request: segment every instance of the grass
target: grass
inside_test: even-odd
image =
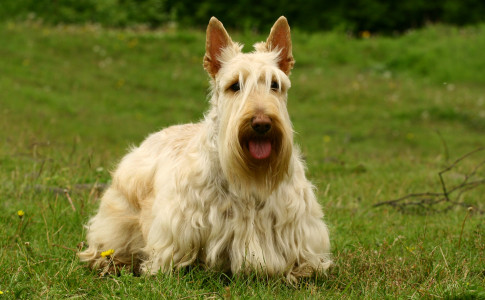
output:
[[[147,299],[260,298],[485,298],[485,218],[476,209],[485,210],[485,187],[481,185],[462,195],[460,200],[476,207],[472,212],[460,206],[439,214],[422,208],[415,213],[402,213],[389,206],[374,208],[373,204],[417,192],[440,192],[438,172],[457,158],[485,144],[485,25],[463,28],[433,26],[398,37],[353,38],[337,32],[315,33],[293,32],[294,53],[297,63],[292,75],[292,88],[289,94],[289,108],[300,145],[307,159],[308,175],[315,184],[330,228],[335,266],[327,277],[304,280],[297,287],[287,285],[277,278],[234,276],[194,268],[168,275],[134,277],[126,272],[116,277],[101,277],[78,262],[74,253],[85,234],[82,226],[95,211],[100,195],[93,185],[109,183],[109,173],[130,145],[139,143],[148,134],[171,124],[197,122],[207,108],[208,78],[201,66],[205,37],[202,32],[185,30],[147,31],[109,30],[93,26],[51,27],[36,23],[2,23],[0,27],[0,175],[0,285],[1,297],[26,299],[49,298]],[[482,151],[465,160],[445,178],[448,185],[458,182],[485,158]],[[236,34],[232,37],[249,45],[265,37]],[[474,177],[484,178],[483,166]],[[21,219],[17,214],[18,209],[26,213]]]

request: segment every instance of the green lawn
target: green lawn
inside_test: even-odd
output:
[[[205,37],[203,32],[186,30],[146,31],[109,30],[93,26],[51,27],[35,23],[2,23],[0,27],[0,272],[0,298],[42,299],[63,298],[131,299],[280,298],[306,299],[311,298],[485,298],[485,217],[485,185],[481,184],[460,195],[450,194],[452,200],[467,203],[441,212],[449,203],[400,211],[390,206],[372,207],[376,203],[422,192],[440,192],[442,188],[438,172],[463,155],[485,145],[485,25],[467,28],[434,26],[397,37],[354,38],[338,32],[310,34],[294,30],[293,49],[296,61],[289,98],[289,109],[296,132],[296,139],[306,157],[309,176],[316,186],[330,228],[335,266],[327,276],[304,280],[297,286],[288,285],[278,278],[234,277],[197,268],[149,277],[137,277],[124,273],[119,276],[100,277],[76,260],[75,251],[85,234],[82,226],[95,211],[101,193],[95,185],[109,183],[109,173],[131,145],[139,143],[150,133],[172,124],[196,122],[207,109],[208,78],[202,67]],[[470,180],[483,180],[485,176],[485,150],[469,156],[443,176],[448,189],[462,181],[466,175],[476,169]],[[233,39],[249,45],[266,37],[234,34]],[[17,214],[18,209],[26,213],[21,219]]]

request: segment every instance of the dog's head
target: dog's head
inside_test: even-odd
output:
[[[242,53],[240,44],[233,42],[221,23],[214,16],[210,21],[207,29],[206,52],[204,59],[204,67],[212,79],[212,87],[211,112],[217,121],[218,150],[223,171],[231,184],[247,191],[255,188],[258,194],[272,192],[288,172],[292,151],[293,133],[286,106],[287,100],[287,92],[290,87],[289,75],[294,63],[289,26],[285,17],[280,17],[273,26],[267,40],[254,45],[255,50],[250,53]]]

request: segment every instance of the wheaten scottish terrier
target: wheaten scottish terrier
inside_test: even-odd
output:
[[[144,273],[169,272],[173,269],[195,264],[234,273],[256,272],[276,276],[284,276],[291,281],[324,271],[331,265],[329,236],[321,208],[316,199],[312,184],[305,178],[305,167],[299,150],[293,143],[293,130],[287,110],[287,92],[290,87],[289,73],[294,64],[289,26],[285,17],[280,17],[274,25],[266,42],[257,43],[252,53],[241,53],[242,45],[233,42],[221,23],[215,18],[211,19],[207,28],[206,51],[203,64],[211,79],[211,108],[200,123],[173,126],[151,135],[137,148],[123,158],[113,176],[113,182],[102,198],[98,213],[87,224],[88,249],[79,254],[80,258],[94,267],[107,269],[110,265],[133,268]],[[115,252],[108,259],[100,253],[112,248]]]

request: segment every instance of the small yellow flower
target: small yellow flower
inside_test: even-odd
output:
[[[103,251],[101,254],[102,257],[108,257],[108,258],[112,255],[114,254],[114,249],[108,249],[110,250]]]
[[[365,30],[365,31],[360,32],[360,36],[365,39],[367,39],[371,37],[371,33],[369,31]]]
[[[0,290],[0,295],[4,294],[2,293],[4,292]]]
[[[120,88],[124,86],[125,82],[125,80],[123,79],[119,79],[116,84],[117,88]]]
[[[25,215],[25,212],[22,210],[18,210],[17,213],[18,217],[21,218]]]
[[[131,39],[128,43],[128,47],[131,48],[133,48],[137,46],[138,44],[138,39],[134,38],[136,39]]]
[[[329,143],[331,141],[331,137],[327,135],[326,134],[323,138],[324,143]]]

